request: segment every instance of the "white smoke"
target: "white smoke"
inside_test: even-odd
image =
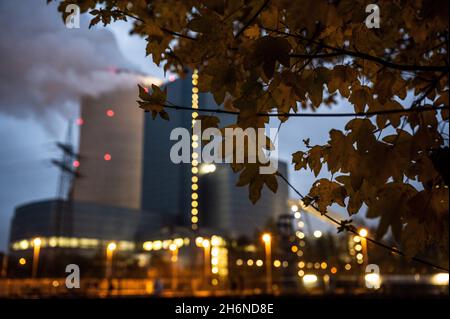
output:
[[[15,117],[35,116],[44,119],[55,112],[67,117],[77,113],[76,105],[81,95],[96,95],[120,87],[134,86],[143,80],[142,76],[125,73],[110,72],[111,68],[133,69],[132,65],[121,55],[114,37],[110,31],[101,28],[87,29],[88,18],[82,18],[81,29],[67,29],[64,24],[55,4],[46,5],[46,0],[1,0],[0,5],[0,112]]]

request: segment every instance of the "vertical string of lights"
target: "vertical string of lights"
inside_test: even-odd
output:
[[[198,215],[199,211],[198,204],[198,190],[199,186],[198,182],[199,176],[198,160],[199,152],[198,154],[199,146],[199,136],[195,134],[192,134],[191,141],[192,151],[191,170],[192,174],[191,181],[191,187],[192,191],[191,196],[191,226],[194,231],[198,229],[198,222],[199,220]],[[198,70],[195,69],[192,75],[192,109],[198,109],[199,105],[198,86]],[[192,127],[194,128],[198,116],[198,112],[194,111],[192,113]]]
[[[305,273],[304,269],[305,265],[304,258],[304,250],[306,245],[305,238],[305,234],[303,231],[304,223],[301,219],[302,215],[299,209],[304,207],[302,202],[297,203],[299,204],[294,204],[291,206],[291,210],[294,215],[294,219],[296,223],[297,230],[295,234],[298,239],[298,246],[295,245],[291,247],[291,252],[296,253],[300,260],[298,264],[299,269],[298,274],[299,277],[303,277]]]

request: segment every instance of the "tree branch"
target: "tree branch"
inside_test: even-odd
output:
[[[437,111],[439,110],[450,109],[446,106],[441,106],[437,107],[426,107],[402,109],[386,110],[367,112],[336,113],[257,113],[256,116],[281,117],[362,117],[386,114],[405,114],[415,112],[421,113],[419,112]],[[215,108],[210,109],[206,108],[198,108],[194,109],[190,107],[177,105],[172,103],[168,104],[162,104],[163,107],[171,109],[201,112],[219,113],[224,114],[238,115],[241,113],[238,111],[232,111]]]
[[[394,63],[372,55],[366,53],[354,51],[338,48],[325,44],[321,42],[309,39],[302,36],[283,31],[262,27],[264,30],[293,37],[306,41],[311,42],[322,45],[322,47],[333,51],[332,53],[315,56],[312,58],[317,58],[330,57],[335,56],[344,55],[361,58],[374,62],[389,68],[406,71],[418,71],[439,72],[443,72],[447,73],[450,69],[448,66],[433,66],[411,65],[405,65]],[[297,57],[302,57],[302,55],[296,55],[294,54],[290,56]],[[310,58],[307,54],[305,58]]]
[[[186,35],[170,30],[166,28],[162,27],[159,26],[160,30],[166,33],[179,37],[195,41],[197,40],[196,38]],[[144,20],[129,13],[124,11],[119,10],[115,10],[115,11],[124,15],[128,17],[132,18],[145,24],[145,22]]]
[[[265,1],[261,7],[258,10],[255,14],[244,26],[236,35],[235,38],[236,39],[244,32],[265,8],[268,4],[269,4],[270,0],[265,0]]]

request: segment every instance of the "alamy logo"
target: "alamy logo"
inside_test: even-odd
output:
[[[73,4],[69,4],[66,6],[65,13],[69,13],[65,20],[65,26],[70,29],[76,29],[80,28],[80,7],[77,5]]]
[[[371,289],[379,289],[381,286],[381,282],[380,269],[378,265],[374,264],[371,264],[367,265],[365,270],[366,272],[365,278],[365,282],[366,288]]]
[[[366,13],[370,13],[366,18],[365,23],[366,27],[370,29],[375,28],[380,28],[380,9],[378,5],[374,4],[368,4],[365,9]]]
[[[65,272],[70,274],[66,277],[65,285],[66,284],[67,289],[80,288],[80,269],[78,265],[74,264],[70,264],[66,266]]]
[[[252,128],[243,129],[239,127],[227,127],[223,129],[213,128],[208,128],[202,131],[201,126],[201,121],[197,120],[192,131],[192,136],[189,130],[181,127],[173,129],[170,135],[170,140],[176,140],[170,151],[170,157],[172,162],[176,164],[181,163],[191,163],[191,145],[193,154],[195,153],[195,160],[199,163],[204,163],[208,164],[217,163],[258,163],[262,164],[259,169],[261,174],[272,174],[276,172],[278,168],[278,147],[276,139],[276,128],[271,128],[267,129],[263,128],[256,129]],[[202,147],[201,141],[210,141]]]

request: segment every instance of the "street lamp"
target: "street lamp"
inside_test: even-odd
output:
[[[117,249],[117,244],[113,242],[111,242],[107,245],[106,252],[106,266],[105,277],[107,278],[111,278],[112,276],[112,263],[114,251]]]
[[[178,247],[176,244],[172,243],[169,247],[169,249],[172,253],[171,259],[172,265],[172,290],[175,291],[177,287],[178,283],[177,265],[178,255]]]
[[[271,293],[272,283],[272,272],[271,243],[272,239],[270,234],[268,233],[264,233],[262,237],[262,239],[264,243],[265,248],[266,266],[266,287],[267,293]]]
[[[201,243],[201,244],[204,249],[204,272],[205,282],[208,283],[209,275],[210,254],[210,241],[207,239],[203,239]]]
[[[33,240],[33,248],[34,246],[33,253],[33,257],[32,274],[32,278],[36,278],[38,269],[39,261],[40,250],[42,242],[40,238],[38,237]]]

